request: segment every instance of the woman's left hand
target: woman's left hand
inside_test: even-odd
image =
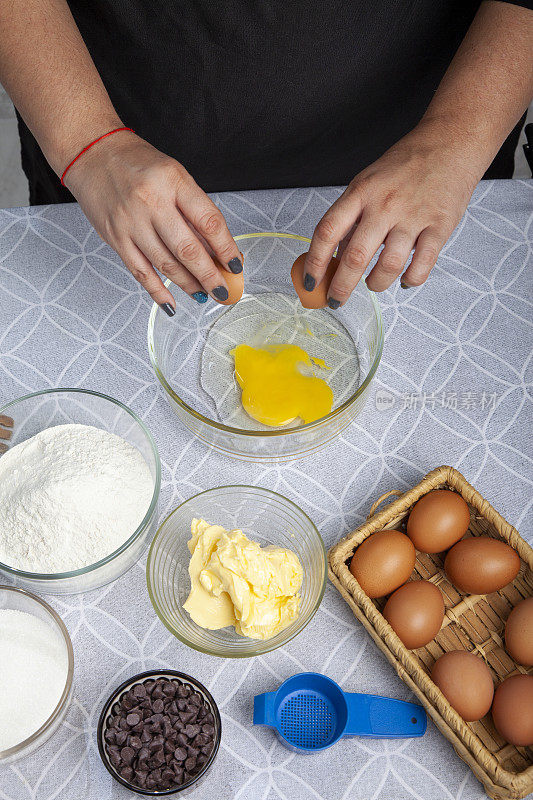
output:
[[[422,123],[354,178],[340,198],[331,206],[316,227],[305,263],[306,287],[310,290],[320,283],[335,249],[339,245],[340,264],[329,287],[328,304],[334,309],[345,303],[379,248],[385,246],[366,280],[368,288],[374,291],[384,291],[399,275],[403,287],[418,286],[426,280],[442,248],[463,215],[474,188],[483,173],[483,167],[476,163],[477,154],[474,142],[457,141],[453,134],[429,123]],[[406,270],[405,265],[413,248],[415,254]]]

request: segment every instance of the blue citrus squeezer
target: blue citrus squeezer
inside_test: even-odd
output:
[[[253,721],[254,725],[266,725],[275,729],[281,742],[290,749],[300,752],[315,752],[328,748],[344,736],[358,736],[376,738],[401,738],[420,737],[425,733],[427,724],[426,712],[417,704],[375,695],[343,692],[339,685],[328,677],[318,673],[300,673],[284,681],[276,691],[255,696]]]

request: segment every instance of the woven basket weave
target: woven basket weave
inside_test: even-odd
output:
[[[464,648],[484,658],[497,684],[509,675],[533,671],[515,663],[503,647],[504,625],[511,610],[523,597],[533,596],[533,550],[478,492],[454,468],[443,466],[431,472],[414,488],[404,493],[393,491],[382,496],[372,507],[367,522],[337,543],[329,552],[329,575],[331,580],[402,679],[419,699],[439,729],[483,784],[488,795],[495,800],[524,797],[533,790],[533,753],[531,748],[517,747],[505,742],[495,729],[490,713],[478,722],[465,722],[451,706],[429,676],[432,665],[443,652]],[[414,650],[407,650],[381,613],[386,599],[371,600],[347,568],[354,551],[370,534],[385,528],[404,530],[410,509],[421,496],[438,487],[458,491],[469,505],[472,519],[466,536],[486,535],[505,541],[517,551],[522,562],[520,571],[514,581],[499,591],[488,595],[463,595],[447,579],[443,570],[444,554],[418,554],[412,579],[429,580],[441,589],[447,609],[440,633],[427,646]],[[392,495],[402,495],[379,513],[374,513],[378,505]]]

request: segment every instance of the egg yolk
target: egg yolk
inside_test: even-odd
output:
[[[321,418],[331,411],[333,400],[333,392],[327,382],[311,373],[313,365],[325,367],[323,359],[313,359],[300,346],[287,344],[257,347],[241,344],[230,352],[235,361],[235,374],[242,391],[242,404],[246,412],[254,419],[266,425],[274,427],[286,425],[299,417],[305,424]],[[303,374],[302,369],[306,370],[311,374]]]

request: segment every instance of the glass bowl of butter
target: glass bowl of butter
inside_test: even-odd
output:
[[[150,599],[157,614],[169,631],[181,641],[196,650],[221,657],[244,658],[269,652],[285,644],[303,630],[317,611],[324,593],[327,577],[327,559],[323,541],[312,521],[296,504],[275,492],[255,486],[224,486],[202,492],[181,504],[163,521],[152,543],[147,560],[147,582]]]
[[[296,234],[264,232],[244,234],[234,238],[244,257],[244,294],[234,305],[221,305],[210,299],[200,306],[168,280],[167,284],[176,301],[176,315],[170,319],[155,303],[148,324],[148,345],[152,367],[176,416],[198,439],[228,456],[261,463],[285,462],[312,454],[337,437],[362,410],[381,357],[383,342],[382,320],[377,298],[361,280],[345,305],[335,311],[328,308],[304,309],[291,280],[291,268],[296,259],[309,250],[310,239]]]

